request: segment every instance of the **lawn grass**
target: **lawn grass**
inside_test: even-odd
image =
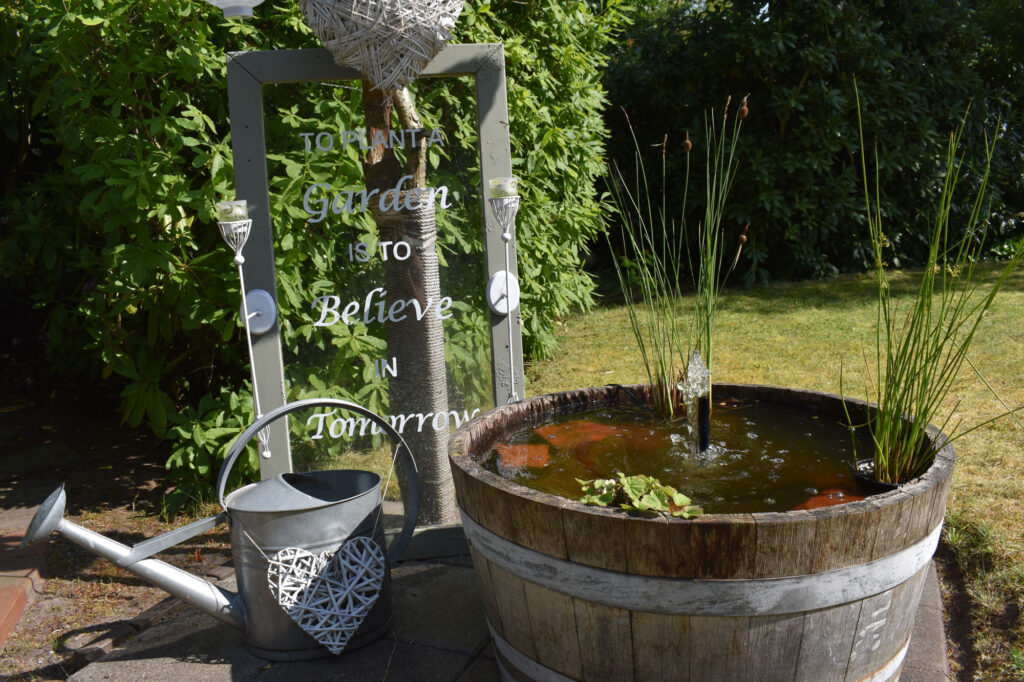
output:
[[[1009,417],[969,433],[956,442],[957,461],[947,512],[944,540],[956,557],[971,604],[968,651],[960,656],[976,679],[1024,679],[1024,626],[1019,615],[1024,600],[1024,431]],[[714,382],[772,384],[838,393],[841,366],[847,395],[865,398],[866,353],[873,353],[876,296],[874,276],[869,274],[820,281],[731,290],[723,294],[716,323]],[[528,366],[528,396],[580,387],[644,382],[646,374],[634,344],[625,306],[609,304],[593,312],[559,321],[560,346],[551,359]],[[1024,405],[1024,272],[1017,271],[1006,284],[980,327],[969,357],[1010,406]],[[945,406],[968,427],[1002,412],[1003,408],[966,365]],[[891,285],[897,294],[910,294],[921,273],[892,273]],[[998,278],[998,266],[983,264],[975,274],[986,284]],[[689,310],[693,300],[683,299],[680,309]]]

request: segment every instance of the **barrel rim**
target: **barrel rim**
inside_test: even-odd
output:
[[[490,430],[503,414],[521,414],[522,418],[516,419],[517,424],[523,424],[532,414],[546,415],[545,420],[550,419],[552,410],[557,410],[559,416],[602,406],[625,404],[624,400],[607,397],[607,393],[625,390],[649,395],[649,385],[638,384],[629,386],[611,385],[546,394],[492,409],[477,416],[456,430],[449,442],[449,455],[452,465],[480,482],[509,494],[563,510],[577,512],[592,516],[621,518],[631,522],[659,522],[701,524],[727,523],[742,519],[765,522],[805,521],[807,517],[822,518],[874,510],[878,507],[904,503],[908,498],[921,494],[950,478],[955,460],[955,451],[947,436],[932,424],[926,430],[933,441],[946,441],[925,473],[893,490],[869,496],[863,500],[809,510],[794,510],[779,512],[753,512],[729,514],[707,513],[695,519],[683,519],[660,516],[648,517],[626,514],[623,510],[587,505],[577,500],[535,490],[488,471],[477,460],[478,455],[469,452],[473,434]],[[813,404],[841,409],[842,402],[858,410],[873,409],[873,405],[861,400],[820,391],[751,384],[715,383],[713,393],[722,392],[733,398],[736,391],[745,397],[773,398],[803,406]],[[484,439],[488,454],[500,434],[496,432]],[[545,405],[545,401],[554,403],[538,413],[532,408]],[[583,396],[594,397],[588,401]]]

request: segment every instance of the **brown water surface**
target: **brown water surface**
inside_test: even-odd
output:
[[[651,410],[640,408],[610,408],[569,416],[534,429],[521,430],[497,445],[484,467],[511,480],[537,490],[578,500],[582,492],[576,479],[610,478],[617,472],[651,475],[689,496],[708,513],[741,513],[809,509],[861,499],[866,495],[850,474],[851,447],[850,434],[845,424],[811,410],[772,403],[730,402],[714,404],[711,422],[711,447],[703,453],[689,454],[686,422],[670,423],[655,417]]]

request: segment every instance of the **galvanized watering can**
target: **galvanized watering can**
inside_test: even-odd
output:
[[[62,518],[67,498],[62,485],[44,501],[28,528],[21,547],[57,531],[69,540],[129,570],[171,594],[246,633],[249,644],[259,656],[272,660],[301,660],[357,648],[382,636],[390,628],[390,565],[401,556],[414,531],[419,505],[419,484],[415,461],[401,436],[386,420],[358,405],[337,399],[310,399],[286,404],[262,416],[237,438],[224,461],[218,479],[218,496],[224,512],[129,547]],[[251,439],[269,423],[296,410],[315,407],[334,407],[364,416],[390,437],[394,447],[392,469],[400,455],[405,466],[405,515],[402,529],[387,549],[383,525],[381,477],[375,473],[350,469],[279,475],[224,495],[229,472]],[[151,556],[224,522],[229,522],[238,593],[233,593]]]

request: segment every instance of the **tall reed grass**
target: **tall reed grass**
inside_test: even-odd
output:
[[[867,389],[868,399],[878,405],[864,426],[870,436],[875,479],[893,484],[908,481],[924,473],[934,460],[935,447],[925,434],[929,424],[936,423],[951,441],[983,424],[966,428],[952,417],[956,409],[943,413],[942,404],[954,386],[965,361],[995,396],[995,391],[971,362],[967,351],[995,297],[1021,259],[1021,250],[1003,267],[998,278],[983,289],[974,278],[975,266],[983,257],[988,219],[986,196],[995,138],[985,141],[986,162],[980,170],[969,215],[962,226],[954,226],[953,207],[966,163],[962,147],[964,128],[962,123],[949,139],[942,189],[929,238],[928,259],[915,295],[909,301],[897,302],[891,294],[884,255],[889,243],[885,233],[877,168],[871,187],[861,126],[861,156],[865,198],[877,289],[875,357],[864,356],[870,370]],[[855,453],[859,442],[854,438]]]
[[[688,136],[681,148],[686,155],[681,216],[677,222],[668,216],[666,162],[668,135],[661,142],[661,189],[659,197],[649,184],[645,163],[635,131],[629,126],[635,147],[634,176],[628,179],[618,166],[612,165],[612,197],[622,223],[620,251],[613,261],[629,315],[630,324],[652,389],[652,402],[656,412],[671,419],[678,416],[688,362],[693,352],[699,353],[708,369],[712,368],[714,315],[727,272],[723,275],[723,219],[726,203],[738,166],[737,147],[742,121],[748,110],[745,98],[739,115],[730,116],[728,100],[719,126],[713,114],[706,118],[705,213],[696,229],[695,248],[691,247],[685,218],[690,186],[690,155],[693,145]],[[678,305],[688,276],[696,295],[693,309],[686,320]]]

